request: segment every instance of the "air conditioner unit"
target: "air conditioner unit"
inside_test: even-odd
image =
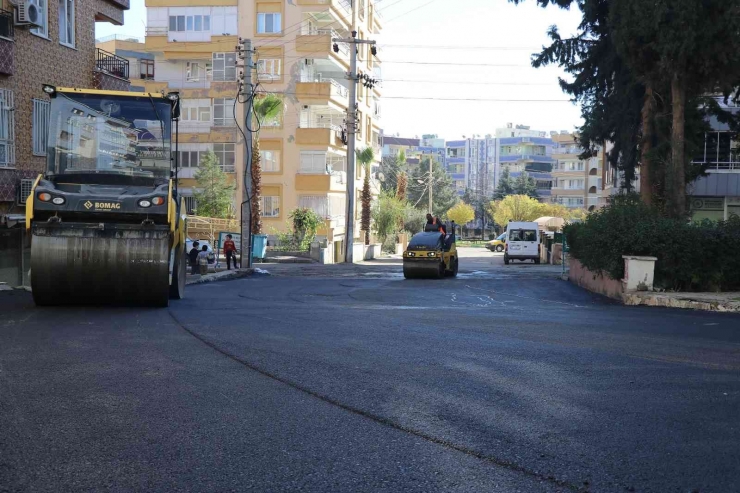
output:
[[[18,204],[22,205],[26,204],[26,202],[31,193],[34,181],[34,179],[22,179],[18,187]]]
[[[41,10],[37,0],[19,0],[16,7],[16,24],[21,25],[42,26]]]

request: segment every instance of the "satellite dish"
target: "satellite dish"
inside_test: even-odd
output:
[[[377,175],[377,179],[382,182],[385,182],[385,177],[384,173],[380,172],[378,172]]]

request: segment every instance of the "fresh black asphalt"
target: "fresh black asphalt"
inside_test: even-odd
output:
[[[567,491],[740,492],[740,316],[619,305],[526,266],[490,265],[486,274],[436,281],[405,281],[394,275],[395,266],[385,266],[377,277],[265,276],[189,287],[187,298],[166,309],[100,308],[35,308],[27,292],[0,293],[4,317],[0,323],[0,491],[79,491],[544,492]]]

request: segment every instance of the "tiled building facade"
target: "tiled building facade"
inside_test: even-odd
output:
[[[110,22],[120,26],[123,22],[123,11],[129,9],[129,0],[67,0],[63,2],[40,1],[42,26],[17,25],[15,6],[4,0],[0,19],[0,214],[17,211],[24,198],[20,193],[21,180],[35,178],[45,168],[45,114],[48,115],[48,96],[43,92],[42,84],[70,87],[129,90],[127,62],[96,53],[94,34],[96,22]],[[69,10],[60,15],[60,4]]]

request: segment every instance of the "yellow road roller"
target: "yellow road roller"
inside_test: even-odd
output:
[[[167,306],[170,300],[184,297],[187,262],[185,242],[187,236],[184,201],[177,189],[177,125],[180,109],[178,93],[161,94],[64,88],[45,85],[43,90],[51,97],[46,171],[36,179],[26,205],[26,226],[31,235],[31,289],[36,305],[96,304],[130,304],[156,306]]]
[[[458,257],[454,229],[454,223],[452,223],[451,234],[445,234],[438,231],[438,226],[428,225],[423,232],[415,234],[411,239],[403,255],[403,271],[405,279],[439,279],[445,277],[456,277],[458,272]]]

